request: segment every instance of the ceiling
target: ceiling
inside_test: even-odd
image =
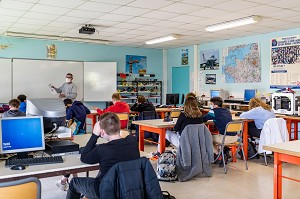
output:
[[[109,40],[111,45],[124,46],[160,48],[171,48],[222,40],[300,27],[300,0],[0,0],[0,34],[4,34],[6,31],[74,37]],[[204,30],[206,26],[230,20],[246,17],[252,15],[259,15],[263,20],[253,25],[249,25],[211,33]],[[147,46],[144,45],[144,41],[171,34],[179,34],[183,36],[180,39],[163,43]],[[78,33],[79,28],[85,24],[92,24],[99,31],[92,35],[86,35]]]

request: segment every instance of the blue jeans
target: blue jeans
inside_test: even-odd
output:
[[[87,177],[76,177],[72,179],[70,183],[69,188],[66,199],[80,199],[81,194],[89,198],[90,199],[99,199],[99,198],[96,193],[96,191],[94,187],[95,182],[95,178]]]

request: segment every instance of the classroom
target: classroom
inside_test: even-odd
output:
[[[300,143],[298,144],[298,126],[300,111],[300,69],[295,67],[300,67],[300,1],[293,0],[131,0],[0,0],[0,91],[0,112],[7,108],[10,100],[15,99],[21,94],[27,95],[27,106],[38,106],[38,98],[49,98],[51,103],[57,100],[63,105],[59,92],[54,89],[64,84],[70,72],[73,83],[77,86],[76,100],[81,102],[89,111],[86,116],[86,137],[73,136],[79,147],[85,146],[93,133],[95,123],[109,106],[109,102],[114,101],[113,93],[120,93],[121,101],[127,103],[130,108],[135,105],[141,94],[153,106],[160,120],[155,125],[149,120],[131,120],[143,112],[131,109],[129,113],[131,126],[127,125],[127,130],[136,137],[141,156],[147,157],[157,151],[173,150],[179,147],[170,140],[168,131],[173,128],[189,100],[188,93],[193,93],[201,114],[201,122],[212,133],[213,141],[216,133],[223,136],[216,121],[219,108],[230,113],[231,121],[240,122],[243,135],[237,142],[242,144],[234,157],[236,146],[228,146],[232,157],[227,161],[225,148],[214,153],[222,153],[215,161],[221,160],[220,164],[210,162],[209,167],[212,173],[210,177],[200,174],[185,182],[175,181],[159,181],[161,191],[167,191],[177,199],[194,198],[279,198],[298,199],[300,194],[299,184],[300,174]],[[1,183],[12,182],[22,178],[32,176],[37,177],[41,184],[41,194],[43,199],[66,198],[68,191],[62,191],[54,184],[64,175],[77,172],[80,177],[85,177],[88,171],[90,177],[97,177],[99,165],[81,163],[79,154],[63,156],[65,166],[50,165],[46,173],[42,167],[34,165],[20,171],[13,171],[5,166],[5,149],[0,149],[0,194],[2,187]],[[260,152],[259,142],[268,140],[259,136],[264,130],[266,119],[259,128],[256,119],[246,115],[256,108],[267,110],[273,114],[272,119],[281,119],[283,130],[270,125],[270,129],[284,136],[283,143],[272,142],[264,146],[271,154],[253,155],[248,148],[253,146]],[[144,142],[144,131],[149,131],[163,139],[156,138],[160,145]],[[158,167],[157,158],[149,158],[155,172]],[[258,138],[252,134],[251,123],[259,132]],[[252,105],[254,98],[259,100],[260,105]],[[213,100],[214,97],[222,97],[222,103]],[[0,123],[0,141],[2,145],[2,127]],[[60,108],[65,115],[65,105]],[[207,115],[214,116],[206,120]],[[101,137],[101,144],[105,143]]]

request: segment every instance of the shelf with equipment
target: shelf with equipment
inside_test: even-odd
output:
[[[117,89],[120,94],[121,94],[122,100],[126,100],[125,101],[130,104],[136,102],[137,98],[139,95],[143,95],[149,102],[153,103],[153,105],[158,105],[162,103],[162,81],[126,81],[122,80],[124,81],[117,81]]]

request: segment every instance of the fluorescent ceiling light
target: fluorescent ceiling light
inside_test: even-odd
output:
[[[47,35],[33,34],[17,32],[12,32],[8,31],[4,34],[7,36],[19,37],[24,38],[44,39],[51,40],[71,41],[77,42],[92,43],[104,44],[108,45],[109,43],[109,41],[107,40],[93,39],[74,37],[63,37],[55,35]]]
[[[176,34],[174,34],[164,37],[158,38],[144,42],[147,44],[154,44],[163,42],[173,40],[178,39],[180,36]]]
[[[207,31],[212,32],[220,30],[232,28],[234,27],[246,25],[258,22],[261,18],[258,16],[251,16],[247,17],[234,20],[221,23],[213,25],[208,26],[204,29]]]

